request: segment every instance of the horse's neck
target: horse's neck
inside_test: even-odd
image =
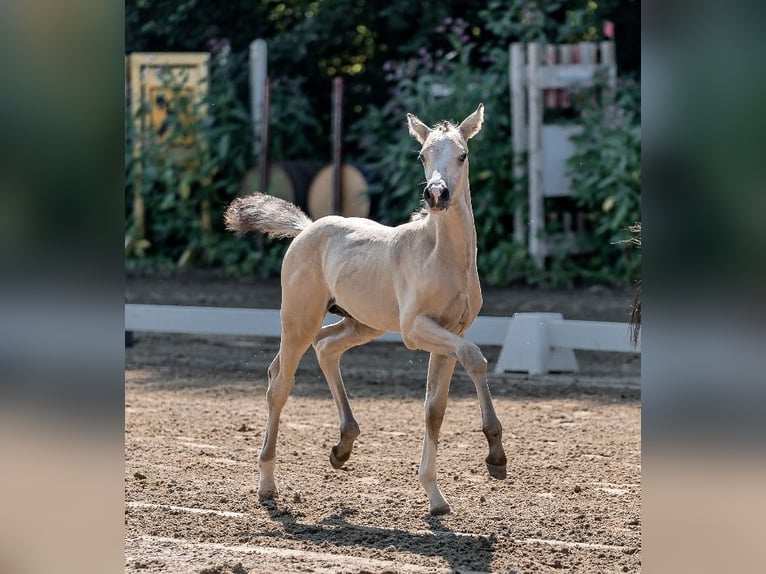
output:
[[[465,192],[460,194],[459,199],[452,204],[444,213],[430,216],[436,235],[436,250],[443,251],[451,261],[470,272],[476,270],[476,233],[470,197],[470,189],[466,186]]]

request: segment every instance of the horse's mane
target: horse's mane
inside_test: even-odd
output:
[[[423,219],[428,215],[428,211],[427,207],[423,204],[421,204],[420,209],[412,214],[410,218],[410,222],[417,221]]]
[[[456,127],[452,122],[445,120],[443,120],[439,122],[432,128],[434,129],[438,129],[442,131],[446,132],[452,129],[457,129],[457,125]]]

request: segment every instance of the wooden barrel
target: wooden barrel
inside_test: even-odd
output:
[[[311,160],[292,160],[275,163],[270,166],[268,187],[266,193],[288,201],[306,210],[309,187],[316,174],[323,166],[323,162]],[[258,167],[253,167],[244,175],[241,186],[240,195],[248,195],[260,190],[260,172]]]
[[[358,167],[345,163],[342,167],[341,210],[341,215],[348,217],[368,217],[370,212],[370,200],[367,193],[368,184],[366,179]],[[333,165],[327,165],[318,171],[309,188],[307,205],[309,215],[314,219],[333,214]]]

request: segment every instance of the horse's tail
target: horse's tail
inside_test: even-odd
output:
[[[293,204],[279,198],[261,193],[255,193],[248,196],[235,199],[227,208],[224,215],[225,228],[238,234],[255,231],[259,231],[272,237],[281,238],[291,238],[296,236],[313,221],[299,208]]]

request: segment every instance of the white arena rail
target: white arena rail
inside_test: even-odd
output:
[[[628,323],[616,323],[564,320],[561,314],[547,313],[516,313],[513,318],[479,316],[465,335],[467,339],[479,345],[502,346],[494,372],[514,371],[541,374],[553,371],[575,372],[579,369],[572,349],[627,352],[640,353],[640,343],[634,348],[630,342]],[[280,337],[280,310],[189,306],[125,304],[125,331]],[[385,333],[375,341],[401,342],[401,335],[397,333]],[[329,324],[338,320],[336,316],[328,314],[323,324]]]

